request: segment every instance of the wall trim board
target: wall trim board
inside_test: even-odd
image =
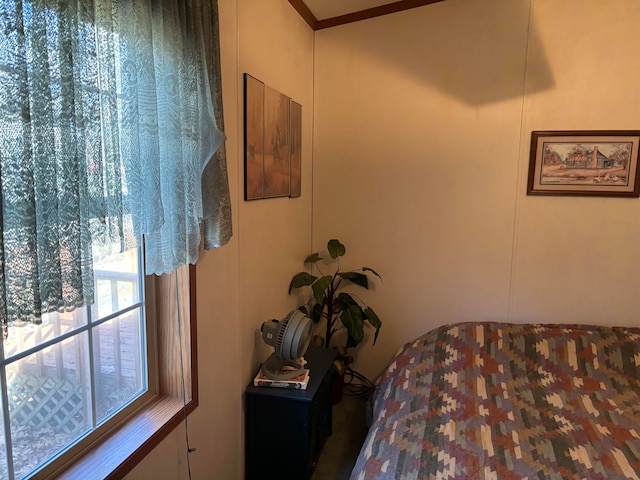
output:
[[[289,0],[289,2],[314,31],[364,20],[394,13],[418,7],[441,2],[445,0],[401,0],[388,4],[335,17],[319,20],[312,13],[303,0]]]
[[[313,30],[317,30],[316,26],[317,26],[318,21],[317,19],[308,7],[303,0],[289,0],[289,2],[294,8]]]

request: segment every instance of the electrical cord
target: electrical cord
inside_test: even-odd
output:
[[[176,303],[177,313],[178,333],[180,348],[180,361],[182,386],[183,410],[185,429],[185,435],[187,450],[187,457],[188,478],[191,480],[192,476],[190,462],[190,454],[196,451],[196,448],[190,447],[188,424],[187,406],[186,397],[185,377],[184,370],[183,351],[182,330],[181,326],[182,322],[180,312],[180,300],[179,289],[178,274],[176,269],[175,274],[175,281]]]
[[[374,384],[362,374],[348,367],[345,371],[344,394],[350,396],[358,396],[364,399],[368,399],[374,387]]]

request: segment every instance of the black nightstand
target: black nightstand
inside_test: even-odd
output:
[[[252,381],[245,393],[245,479],[252,479],[303,480],[310,478],[325,441],[331,433],[332,421],[331,386],[333,376],[332,363],[335,353],[332,349],[310,346],[305,355],[310,373],[310,379],[306,390],[299,390],[264,387],[254,387]]]

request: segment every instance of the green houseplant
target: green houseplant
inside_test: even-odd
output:
[[[335,265],[333,273],[325,274],[318,262],[325,260],[317,253],[313,253],[304,260],[304,264],[311,264],[312,268],[318,275],[301,271],[292,277],[289,287],[289,295],[297,288],[310,287],[312,293],[306,305],[299,308],[317,324],[325,319],[324,335],[314,337],[314,343],[335,348],[338,353],[333,365],[341,376],[354,358],[347,353],[349,349],[357,346],[363,342],[365,325],[368,324],[375,329],[373,344],[375,345],[381,326],[381,322],[376,312],[362,301],[357,295],[343,291],[345,287],[354,285],[369,290],[369,273],[383,279],[376,271],[368,267],[346,271],[340,270],[340,258],[346,254],[346,247],[337,239],[331,239],[326,246],[333,263],[328,266]],[[332,345],[333,336],[342,329],[346,330],[346,339],[344,345]]]

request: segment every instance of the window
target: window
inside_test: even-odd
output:
[[[231,235],[231,216],[222,127],[217,0],[194,0],[49,2],[44,0],[14,0],[0,5],[0,327],[13,323],[9,337],[0,347],[0,478],[19,479],[45,464],[38,476],[74,475],[80,479],[122,475],[197,405],[194,293],[195,263],[203,232],[205,250],[225,245]],[[117,245],[118,251],[134,246],[136,238],[144,238],[145,252],[104,259],[103,245]],[[157,295],[143,290],[142,271],[149,273]],[[64,466],[46,462],[59,454]],[[70,468],[66,456],[76,459]],[[96,470],[95,456],[102,470]]]
[[[198,400],[196,291],[196,266],[180,267],[170,275],[146,277],[147,284],[153,283],[153,288],[147,288],[146,309],[156,328],[149,333],[149,345],[156,348],[157,377],[154,383],[155,392],[143,406],[127,417],[117,431],[110,431],[83,451],[83,456],[71,465],[64,465],[64,470],[47,477],[56,479],[121,478],[127,473],[189,414],[198,406]]]
[[[120,478],[128,472],[190,413],[197,407],[198,401],[195,296],[195,266],[181,268],[170,275],[146,277],[145,305],[134,305],[129,296],[124,296],[123,309],[131,308],[131,312],[143,308],[147,311],[146,331],[149,338],[149,367],[157,366],[155,379],[150,371],[148,390],[128,406],[100,425],[98,430],[83,438],[73,449],[82,453],[78,460],[67,461],[71,455],[67,450],[57,461],[47,465],[41,473],[45,478]],[[6,424],[10,424],[10,411],[3,409],[4,415],[0,415],[0,446],[0,479],[8,478],[8,459],[4,434]],[[25,443],[19,448],[19,455],[29,454],[42,459],[45,455],[38,452],[48,441],[38,437],[34,443]],[[35,330],[42,327],[27,325],[15,329]],[[47,438],[52,438],[53,428],[43,428]],[[24,470],[36,463],[35,461],[23,463]],[[108,324],[109,320],[98,319],[94,324]],[[106,361],[104,366],[115,365],[115,361]],[[7,342],[15,342],[12,331]],[[134,260],[126,259],[127,265],[133,266]],[[22,478],[17,471],[14,478]],[[181,381],[183,377],[185,383],[184,390]]]
[[[3,433],[0,437],[1,459],[0,478],[9,480],[26,478],[69,450],[72,446],[92,438],[100,427],[109,428],[116,415],[126,407],[131,409],[146,399],[149,385],[148,367],[155,364],[147,361],[144,283],[139,251],[135,249],[122,253],[96,257],[94,264],[96,301],[91,307],[84,307],[68,313],[51,313],[44,315],[42,325],[27,323],[10,328],[10,334],[2,345],[0,384],[3,401]]]

